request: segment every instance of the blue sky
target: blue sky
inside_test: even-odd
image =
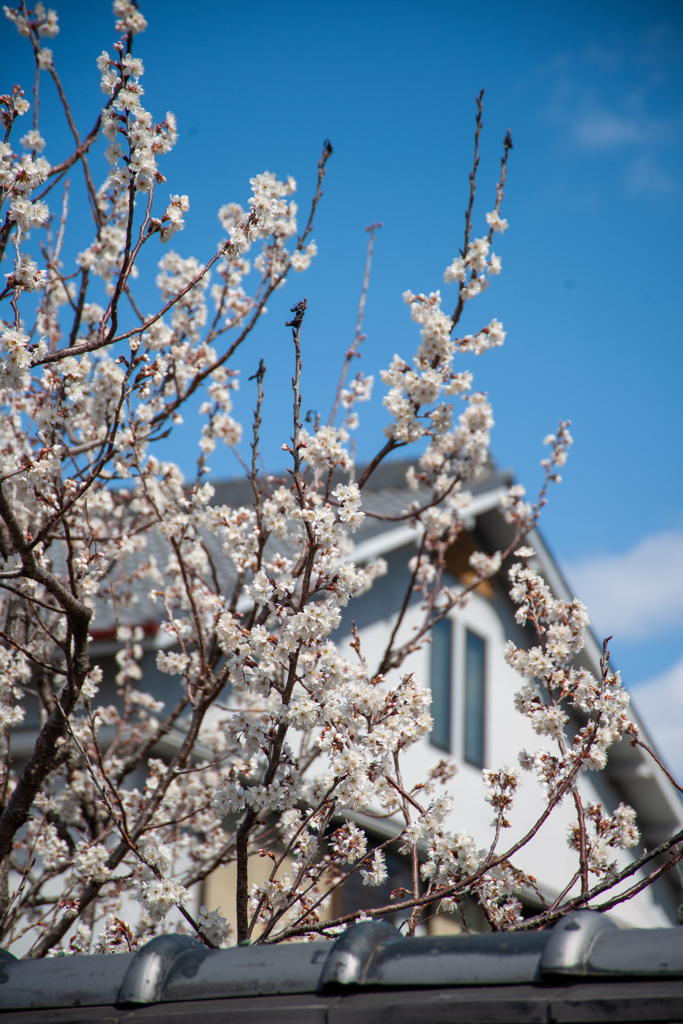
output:
[[[283,465],[279,445],[286,439],[291,361],[284,312],[305,294],[309,304],[304,341],[304,403],[320,411],[328,409],[341,358],[352,337],[363,266],[366,224],[381,220],[365,325],[362,370],[377,375],[396,352],[410,358],[418,334],[400,297],[405,289],[448,292],[442,273],[460,245],[471,153],[475,94],[486,87],[483,142],[475,231],[484,233],[484,213],[491,208],[502,138],[509,127],[514,141],[504,208],[511,229],[495,242],[504,270],[485,295],[471,304],[462,327],[473,330],[495,315],[509,332],[504,348],[462,363],[492,399],[496,421],[492,444],[496,458],[533,492],[540,480],[541,441],[561,417],[571,419],[576,444],[543,523],[548,543],[591,608],[598,632],[614,632],[613,653],[630,685],[656,681],[640,692],[644,708],[683,691],[683,519],[681,455],[681,172],[683,165],[683,8],[675,2],[537,2],[466,4],[455,0],[255,3],[206,1],[191,8],[174,0],[141,3],[150,26],[134,47],[145,63],[145,104],[159,120],[170,108],[179,118],[180,143],[163,165],[168,191],[190,195],[187,228],[170,243],[182,254],[207,259],[222,234],[215,213],[225,201],[247,202],[249,177],[263,169],[297,177],[301,210],[308,204],[322,141],[329,136],[335,149],[314,234],[320,252],[310,271],[289,281],[236,365],[244,372],[236,415],[247,422],[254,396],[246,380],[263,356],[268,367],[264,458],[273,469]],[[101,103],[95,57],[115,40],[110,4],[72,1],[58,7],[62,32],[51,44],[80,126],[90,127]],[[378,448],[385,420],[379,386],[372,406],[363,406],[357,451],[362,459]],[[26,43],[4,26],[5,89],[16,81],[30,87]],[[184,427],[167,449],[189,474],[196,456],[193,431]],[[90,225],[76,218],[67,242],[73,254],[89,242]],[[42,128],[50,146],[64,152],[63,120],[56,116]],[[210,459],[215,478],[232,474],[238,467],[227,450]],[[55,107],[48,87],[41,108],[48,118]],[[153,285],[140,293],[150,310],[155,300]],[[105,161],[94,161],[95,179],[104,178]]]

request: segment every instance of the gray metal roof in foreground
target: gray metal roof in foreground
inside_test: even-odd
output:
[[[0,960],[0,1019],[4,1022],[136,1022],[292,1024],[437,1024],[477,1021],[683,1021],[683,929],[622,930],[596,912],[580,911],[546,931],[407,939],[385,922],[360,922],[343,933],[335,943],[322,942],[243,947],[212,951],[187,936],[158,936],[135,954],[65,957],[36,961]]]

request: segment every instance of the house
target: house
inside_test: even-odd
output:
[[[501,650],[509,638],[522,648],[533,645],[535,635],[516,624],[506,575],[513,556],[495,578],[477,587],[465,609],[455,611],[433,631],[432,643],[411,657],[401,671],[414,671],[418,680],[430,681],[435,725],[430,737],[408,751],[406,777],[412,783],[443,756],[454,758],[460,770],[449,785],[455,800],[455,817],[450,826],[470,832],[483,848],[491,839],[490,811],[480,769],[516,765],[520,749],[551,748],[549,739],[535,735],[529,724],[514,708],[513,697],[521,680],[505,662]],[[682,827],[683,805],[677,791],[644,751],[623,740],[611,748],[606,769],[581,775],[579,785],[585,803],[599,801],[610,813],[621,801],[635,808],[644,848],[653,848]],[[407,561],[416,550],[415,532],[408,526],[367,520],[357,534],[354,560],[361,564],[381,556],[388,562],[388,575],[376,581],[371,592],[348,605],[340,632],[349,634],[352,619],[357,623],[368,664],[379,659],[383,643],[397,613],[408,578]],[[504,552],[513,538],[512,528],[504,519],[498,501],[512,483],[511,474],[492,472],[471,488],[473,499],[466,530],[447,554],[446,562],[453,580],[469,583],[473,577],[468,558],[473,551]],[[568,827],[576,815],[573,803],[566,799],[527,848],[518,855],[519,864],[534,875],[544,896],[554,898],[575,871],[575,853],[567,845]],[[679,876],[673,870],[659,883],[611,913],[624,926],[651,927],[676,922],[678,905],[682,902]],[[364,494],[364,504],[373,509],[397,514],[406,505],[405,464],[396,462],[380,468],[372,477],[372,491]],[[538,529],[525,540],[537,553],[533,563],[557,598],[571,600],[572,595]],[[507,845],[523,834],[538,814],[541,797],[535,780],[527,774],[511,818],[513,825]],[[599,677],[601,645],[590,632],[578,662]],[[406,615],[405,628],[407,634],[420,619],[418,599]],[[647,744],[653,746],[632,707],[629,712]],[[529,893],[529,910],[533,909],[533,895]]]
[[[490,844],[492,829],[481,769],[516,765],[520,748],[550,747],[550,741],[535,735],[528,721],[515,711],[513,698],[520,679],[503,660],[502,649],[509,638],[521,647],[533,644],[530,632],[516,623],[507,580],[508,561],[495,577],[477,586],[467,606],[454,611],[433,630],[432,641],[410,655],[400,672],[414,672],[418,681],[431,687],[434,724],[431,734],[406,752],[404,779],[412,785],[443,758],[453,759],[459,770],[447,785],[455,801],[450,827],[469,832],[483,849]],[[389,518],[366,518],[354,536],[355,549],[351,557],[359,566],[383,557],[388,570],[365,595],[351,601],[344,610],[340,631],[342,648],[350,648],[352,624],[356,625],[368,665],[377,664],[397,617],[410,576],[407,563],[416,552],[416,531],[404,521],[391,520],[406,508],[406,463],[395,461],[379,466],[364,489],[364,506]],[[657,845],[683,826],[683,803],[668,779],[643,751],[624,740],[611,748],[606,770],[582,774],[578,783],[585,803],[598,802],[610,813],[621,801],[635,808],[643,845],[621,860]],[[445,557],[451,585],[457,587],[473,580],[468,558],[475,551],[504,551],[514,537],[498,503],[512,482],[510,474],[491,471],[471,488],[473,496],[466,527]],[[576,854],[567,845],[568,830],[576,812],[569,798],[553,814],[530,844],[517,856],[518,865],[534,875],[542,895],[552,902],[576,870]],[[674,924],[683,898],[677,874],[671,870],[653,886],[610,912],[620,926],[653,928]],[[136,614],[145,631],[144,688],[154,696],[161,695],[170,680],[156,669],[155,654],[161,640],[150,609],[146,619],[139,603]],[[510,843],[525,833],[541,811],[542,797],[535,779],[527,774],[511,816]],[[536,552],[534,564],[557,598],[573,598],[538,530],[526,539]],[[220,868],[205,882],[202,901],[225,912],[234,904],[234,868]],[[353,880],[337,896],[331,916],[364,906],[377,905],[378,890],[364,888]],[[110,680],[115,670],[112,655],[117,646],[104,616],[98,613],[93,656],[100,660]],[[251,486],[245,479],[217,484],[213,503],[251,506]],[[390,847],[386,893],[410,882],[407,862]],[[377,841],[401,832],[402,820],[355,817]],[[600,645],[591,634],[579,662],[595,675],[600,675]],[[462,922],[446,915],[431,919],[427,927],[432,934],[460,930]],[[420,617],[419,594],[410,602],[401,630],[408,636]],[[525,914],[539,907],[538,896],[532,891],[524,896]],[[266,879],[269,864],[253,864],[252,880]],[[217,548],[216,568],[227,580],[231,572]],[[469,925],[475,929],[486,926],[474,907]],[[170,751],[176,741],[171,734],[165,742]]]

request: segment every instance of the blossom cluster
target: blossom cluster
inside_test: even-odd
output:
[[[490,251],[491,239],[490,235],[496,230],[502,234],[509,226],[507,220],[500,218],[499,211],[496,209],[485,216],[490,228],[489,237],[476,238],[469,243],[464,256],[456,257],[443,274],[446,283],[458,282],[460,286],[460,298],[465,301],[479,294],[489,286],[491,276],[499,275],[502,267],[500,258]]]
[[[616,859],[613,852],[618,849],[630,849],[640,842],[640,834],[635,822],[635,811],[621,802],[611,815],[604,813],[601,805],[597,803],[588,805],[587,812],[589,828],[586,838],[588,869],[600,878],[616,872]],[[581,850],[581,831],[577,821],[570,826],[568,841],[570,847],[575,850]]]
[[[523,768],[537,772],[549,800],[554,800],[574,782],[579,771],[602,769],[606,764],[609,748],[627,732],[635,728],[627,716],[629,696],[622,684],[620,676],[607,667],[598,680],[583,667],[575,667],[574,660],[584,647],[589,619],[584,605],[576,599],[570,602],[555,598],[543,580],[530,564],[536,554],[531,547],[522,547],[516,553],[523,561],[515,563],[509,570],[512,600],[519,605],[515,617],[520,625],[531,623],[539,642],[525,651],[509,640],[504,649],[505,661],[525,679],[515,698],[516,709],[529,719],[535,731],[556,740],[558,753],[553,755],[543,749],[531,754],[523,752],[520,759]],[[565,735],[570,722],[569,708],[578,711],[585,722],[570,742]]]

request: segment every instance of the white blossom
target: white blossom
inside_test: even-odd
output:
[[[383,885],[387,878],[387,872],[384,854],[382,850],[375,850],[372,854],[370,865],[367,869],[361,868],[360,873],[363,879],[363,885],[374,886]]]
[[[209,911],[205,905],[200,908],[200,912],[197,918],[197,922],[202,932],[215,946],[219,947],[228,943],[230,938],[232,927],[220,913],[218,909]]]
[[[142,903],[153,920],[161,922],[173,906],[183,905],[190,899],[190,894],[186,888],[173,879],[163,879],[158,881],[140,883],[137,895],[137,899]]]

